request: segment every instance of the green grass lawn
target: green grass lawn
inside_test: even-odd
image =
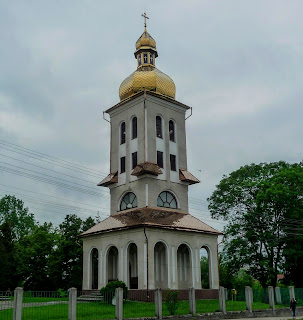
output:
[[[68,304],[60,304],[56,305],[53,305],[37,307],[29,307],[23,308],[23,313],[22,320],[66,320],[68,317]],[[88,303],[77,303],[77,320],[90,320],[113,319],[115,318],[115,306],[110,305],[98,302],[90,302]],[[124,301],[123,313],[124,318],[151,317],[155,317],[155,304],[151,303],[130,301]],[[219,300],[196,300],[196,305],[197,313],[209,313],[219,311]],[[227,311],[237,311],[246,310],[246,303],[243,301],[226,301],[226,305]],[[179,306],[176,312],[176,315],[182,315],[189,314],[189,305],[188,301],[180,301]],[[13,309],[0,311],[0,320],[11,320],[13,315]],[[269,309],[269,305],[264,303],[254,302],[253,305],[253,310],[262,309]],[[57,301],[62,299],[53,300],[53,298],[32,298],[37,302]],[[169,312],[166,306],[165,302],[163,302],[163,316],[168,316]],[[275,308],[286,307],[282,305]],[[27,302],[34,302],[32,301],[24,301]]]

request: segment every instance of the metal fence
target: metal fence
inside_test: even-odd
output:
[[[273,298],[269,299],[269,294],[273,297],[274,290],[271,286],[270,289],[246,290],[239,289],[228,290],[221,287],[219,299],[214,299],[214,295],[205,300],[199,290],[161,290],[133,290],[127,293],[122,290],[109,294],[102,294],[98,291],[92,292],[80,292],[73,288],[68,292],[60,290],[55,292],[45,291],[27,291],[23,292],[22,288],[17,288],[13,294],[9,292],[0,292],[0,320],[46,320],[51,319],[58,320],[75,319],[82,320],[117,319],[165,317],[172,315],[190,315],[208,313],[238,311],[264,309],[272,309],[282,307],[289,307],[290,297],[295,296],[299,305],[303,305],[303,289],[285,288],[276,288],[274,303]],[[249,302],[251,309],[247,307]]]
[[[0,291],[0,319],[6,320],[7,319],[11,320],[13,317],[13,315],[14,293],[10,291]]]
[[[109,294],[102,295],[98,292],[94,292],[89,295],[81,291],[77,291],[77,298],[76,309],[77,319],[115,319],[115,299],[113,295]]]

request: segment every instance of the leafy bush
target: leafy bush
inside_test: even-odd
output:
[[[67,292],[61,288],[58,289],[58,294],[60,298],[64,298],[67,297]]]
[[[174,315],[177,309],[178,309],[179,303],[178,295],[179,291],[174,291],[168,290],[166,296],[166,304],[168,311],[169,309],[170,315]]]
[[[110,305],[112,302],[112,300],[115,295],[115,292],[116,288],[120,288],[119,287],[123,289],[123,298],[126,299],[128,295],[128,289],[126,285],[123,281],[115,280],[117,281],[112,281],[108,283],[105,287],[101,288],[100,292],[104,297],[104,301],[108,302]]]

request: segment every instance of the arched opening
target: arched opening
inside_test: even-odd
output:
[[[131,134],[132,139],[136,139],[137,137],[137,117],[133,117],[132,120],[132,126],[131,124],[132,132],[132,136]]]
[[[185,244],[181,244],[178,249],[177,252],[177,260],[178,280],[178,288],[181,289],[187,289],[191,287],[192,287],[193,283],[192,278],[192,268],[191,253],[189,247]]]
[[[175,136],[175,124],[173,120],[170,120],[169,123],[169,140],[173,142],[175,142],[176,141]]]
[[[126,140],[126,126],[125,122],[122,122],[120,126],[120,144],[124,144]]]
[[[155,287],[163,288],[164,289],[168,288],[168,267],[167,254],[167,250],[165,244],[162,242],[157,242],[154,248],[154,269]]]
[[[118,280],[118,249],[114,246],[113,246],[108,250],[107,259],[107,283],[113,281]]]
[[[209,248],[205,246],[202,246],[200,250],[200,259],[201,279],[201,285],[202,289],[210,289],[211,287],[211,270]]]
[[[133,243],[131,243],[128,248],[128,272],[129,288],[132,289],[138,289],[138,262],[137,249],[137,245]]]
[[[176,209],[177,207],[177,201],[175,197],[171,192],[167,191],[164,191],[160,193],[157,199],[157,206],[161,207],[170,208]]]
[[[161,138],[162,140],[163,136],[162,125],[162,120],[161,116],[156,116],[156,136],[157,138]]]
[[[120,211],[126,210],[127,209],[136,208],[138,205],[137,198],[135,194],[131,192],[127,192],[122,198],[120,204]]]
[[[98,250],[95,248],[93,248],[91,252],[91,288],[94,289],[98,289],[98,271],[99,259]]]

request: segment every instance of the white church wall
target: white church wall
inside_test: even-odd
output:
[[[89,237],[83,238],[83,266],[84,270],[83,285],[84,290],[90,289],[91,268],[89,263],[90,253],[93,247],[98,249],[101,259],[99,259],[101,266],[99,266],[99,280],[98,288],[105,286],[107,282],[107,253],[111,245],[117,247],[119,263],[118,264],[119,271],[118,275],[120,280],[128,282],[127,259],[127,248],[130,243],[135,243],[137,247],[138,271],[138,283],[139,289],[147,289],[147,277],[148,279],[148,289],[155,289],[154,252],[155,245],[160,241],[164,243],[167,247],[166,256],[168,267],[168,277],[167,282],[169,287],[173,289],[179,289],[177,268],[178,262],[177,250],[180,245],[185,244],[190,248],[190,261],[185,262],[191,265],[192,270],[191,279],[188,279],[193,285],[197,289],[201,288],[201,282],[200,259],[199,252],[201,247],[207,245],[210,249],[211,260],[212,288],[217,290],[219,285],[217,246],[217,236],[209,234],[151,228],[146,228],[146,233],[148,240],[148,245],[147,245],[143,227],[141,228],[119,231],[115,231]],[[149,258],[148,269],[148,278],[147,275],[147,249]]]

